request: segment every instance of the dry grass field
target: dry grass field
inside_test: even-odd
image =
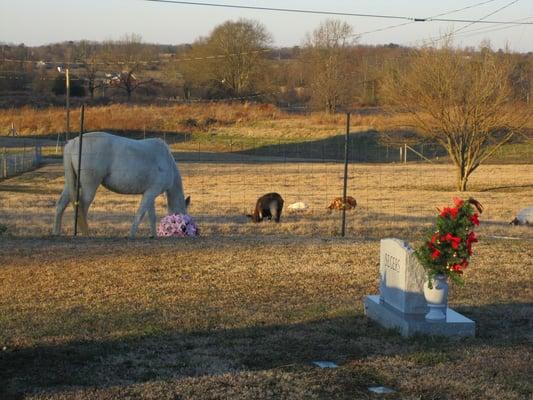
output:
[[[195,134],[201,136],[208,134],[220,137],[233,137],[245,139],[268,140],[291,140],[304,141],[329,137],[344,131],[346,117],[343,113],[330,114],[319,112],[304,114],[290,114],[270,104],[240,103],[209,103],[203,104],[153,105],[124,105],[118,104],[90,107],[85,110],[85,131],[94,131],[101,130],[119,132],[133,132]],[[33,108],[29,107],[13,108],[0,109],[0,135],[9,135],[13,124],[19,136],[52,136],[66,129],[66,113],[64,107]],[[409,129],[409,117],[402,113],[389,114],[379,110],[368,110],[364,109],[351,115],[351,125],[354,131],[373,129],[381,131],[394,131],[400,129]],[[78,132],[80,110],[75,108],[71,110],[71,132]],[[526,126],[533,129],[533,117]]]
[[[62,166],[56,163],[0,183],[0,222],[9,229],[0,239],[0,350],[0,399],[104,399],[127,398],[170,399],[400,399],[531,399],[533,286],[531,275],[533,252],[533,229],[507,225],[517,210],[530,204],[533,197],[533,165],[486,165],[473,175],[469,194],[485,205],[476,253],[466,274],[467,286],[451,289],[451,306],[478,322],[477,337],[462,340],[422,337],[402,339],[396,332],[385,330],[363,317],[362,297],[378,291],[379,238],[397,236],[416,244],[431,222],[436,206],[446,206],[457,193],[453,191],[454,171],[447,165],[413,164],[355,164],[350,167],[349,195],[356,197],[359,207],[348,215],[348,237],[339,239],[340,216],[325,209],[330,199],[341,194],[342,165],[333,163],[286,162],[240,158],[238,162],[179,162],[185,155],[177,154],[186,192],[192,196],[191,214],[198,220],[201,237],[177,240],[148,239],[145,222],[136,240],[124,239],[140,197],[116,195],[100,188],[89,217],[93,238],[50,237],[54,207],[63,185]],[[259,194],[276,190],[290,203],[304,200],[311,208],[303,214],[284,213],[281,223],[251,224],[244,215]],[[391,386],[398,392],[383,396],[372,395],[366,388],[375,385]],[[314,360],[331,360],[340,364],[338,369],[318,369],[310,363]],[[64,232],[72,234],[72,210],[65,212]],[[164,215],[164,197],[157,201],[158,216]]]

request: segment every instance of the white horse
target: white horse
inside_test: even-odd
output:
[[[78,223],[83,234],[88,235],[87,214],[99,184],[114,192],[122,194],[143,194],[142,200],[134,218],[129,237],[134,237],[144,214],[148,211],[151,235],[156,236],[156,216],[154,200],[162,193],[166,192],[168,213],[186,213],[191,198],[184,198],[181,176],[168,146],[161,139],[134,140],[113,135],[103,132],[91,132],[83,135],[80,181],[80,195]],[[74,206],[76,199],[76,182],[78,170],[79,137],[71,140],[65,145],[63,158],[65,178],[64,189],[57,203],[53,234],[60,235],[62,214],[70,201]]]

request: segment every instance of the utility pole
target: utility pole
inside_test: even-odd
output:
[[[66,123],[66,141],[70,140],[69,139],[70,133],[70,82],[69,73],[69,69],[67,66],[66,71]]]
[[[63,68],[59,66],[58,65],[57,69],[59,73],[64,73],[65,75],[66,100],[66,125],[65,138],[67,142],[69,140],[70,132],[70,82],[69,69],[68,65],[63,71]],[[58,142],[59,140],[59,135],[58,137]]]

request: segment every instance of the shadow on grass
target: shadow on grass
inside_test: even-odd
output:
[[[247,155],[266,157],[280,157],[284,159],[297,159],[313,161],[321,160],[336,161],[343,161],[345,152],[345,135],[337,135],[318,140],[302,142],[286,143],[281,142],[264,145],[250,150],[240,152]],[[401,162],[400,151],[401,143],[401,136],[394,141],[386,141],[390,136],[374,131],[349,133],[348,142],[348,157],[350,162],[363,163],[388,163]],[[410,144],[416,151],[433,160],[441,159],[447,155],[445,149],[433,143]],[[407,161],[419,161],[424,160],[413,152],[409,151]]]
[[[481,192],[490,192],[502,190],[508,192],[509,190],[506,189],[511,189],[510,191],[514,191],[512,190],[518,191],[521,189],[526,189],[533,188],[533,184],[528,184],[524,185],[516,185],[500,186],[484,188],[479,190]]]
[[[294,324],[267,326],[259,325],[243,328],[219,329],[215,326],[194,332],[174,331],[145,323],[134,336],[115,339],[76,341],[55,345],[38,345],[30,348],[8,349],[0,353],[0,394],[5,398],[20,398],[29,391],[43,391],[50,392],[72,390],[80,387],[103,388],[155,381],[280,369],[305,373],[315,369],[310,362],[317,360],[330,360],[339,363],[343,372],[342,366],[368,357],[413,355],[414,359],[425,365],[459,358],[465,350],[471,351],[478,346],[510,347],[518,343],[523,343],[531,336],[533,303],[515,303],[456,308],[478,322],[478,337],[460,340],[423,336],[403,339],[396,332],[383,329],[358,313]],[[395,385],[387,381],[376,371],[357,365],[349,374],[350,383],[345,389],[344,395],[356,396],[372,385]],[[144,315],[114,315],[113,320],[144,320]],[[69,317],[65,315],[66,325]]]

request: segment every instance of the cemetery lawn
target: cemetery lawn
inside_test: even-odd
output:
[[[451,306],[477,322],[477,337],[457,340],[422,337],[404,339],[395,332],[385,330],[363,317],[362,296],[378,292],[379,239],[366,240],[280,234],[255,236],[208,236],[178,240],[103,238],[1,237],[0,248],[0,399],[102,399],[127,398],[174,399],[361,399],[385,398],[418,399],[527,399],[533,391],[532,343],[533,283],[531,276],[533,240],[482,239],[466,275],[467,286],[451,289]],[[366,388],[385,385],[398,391],[389,395],[371,395]],[[330,360],[340,365],[335,369],[321,369],[310,364],[314,360]]]

